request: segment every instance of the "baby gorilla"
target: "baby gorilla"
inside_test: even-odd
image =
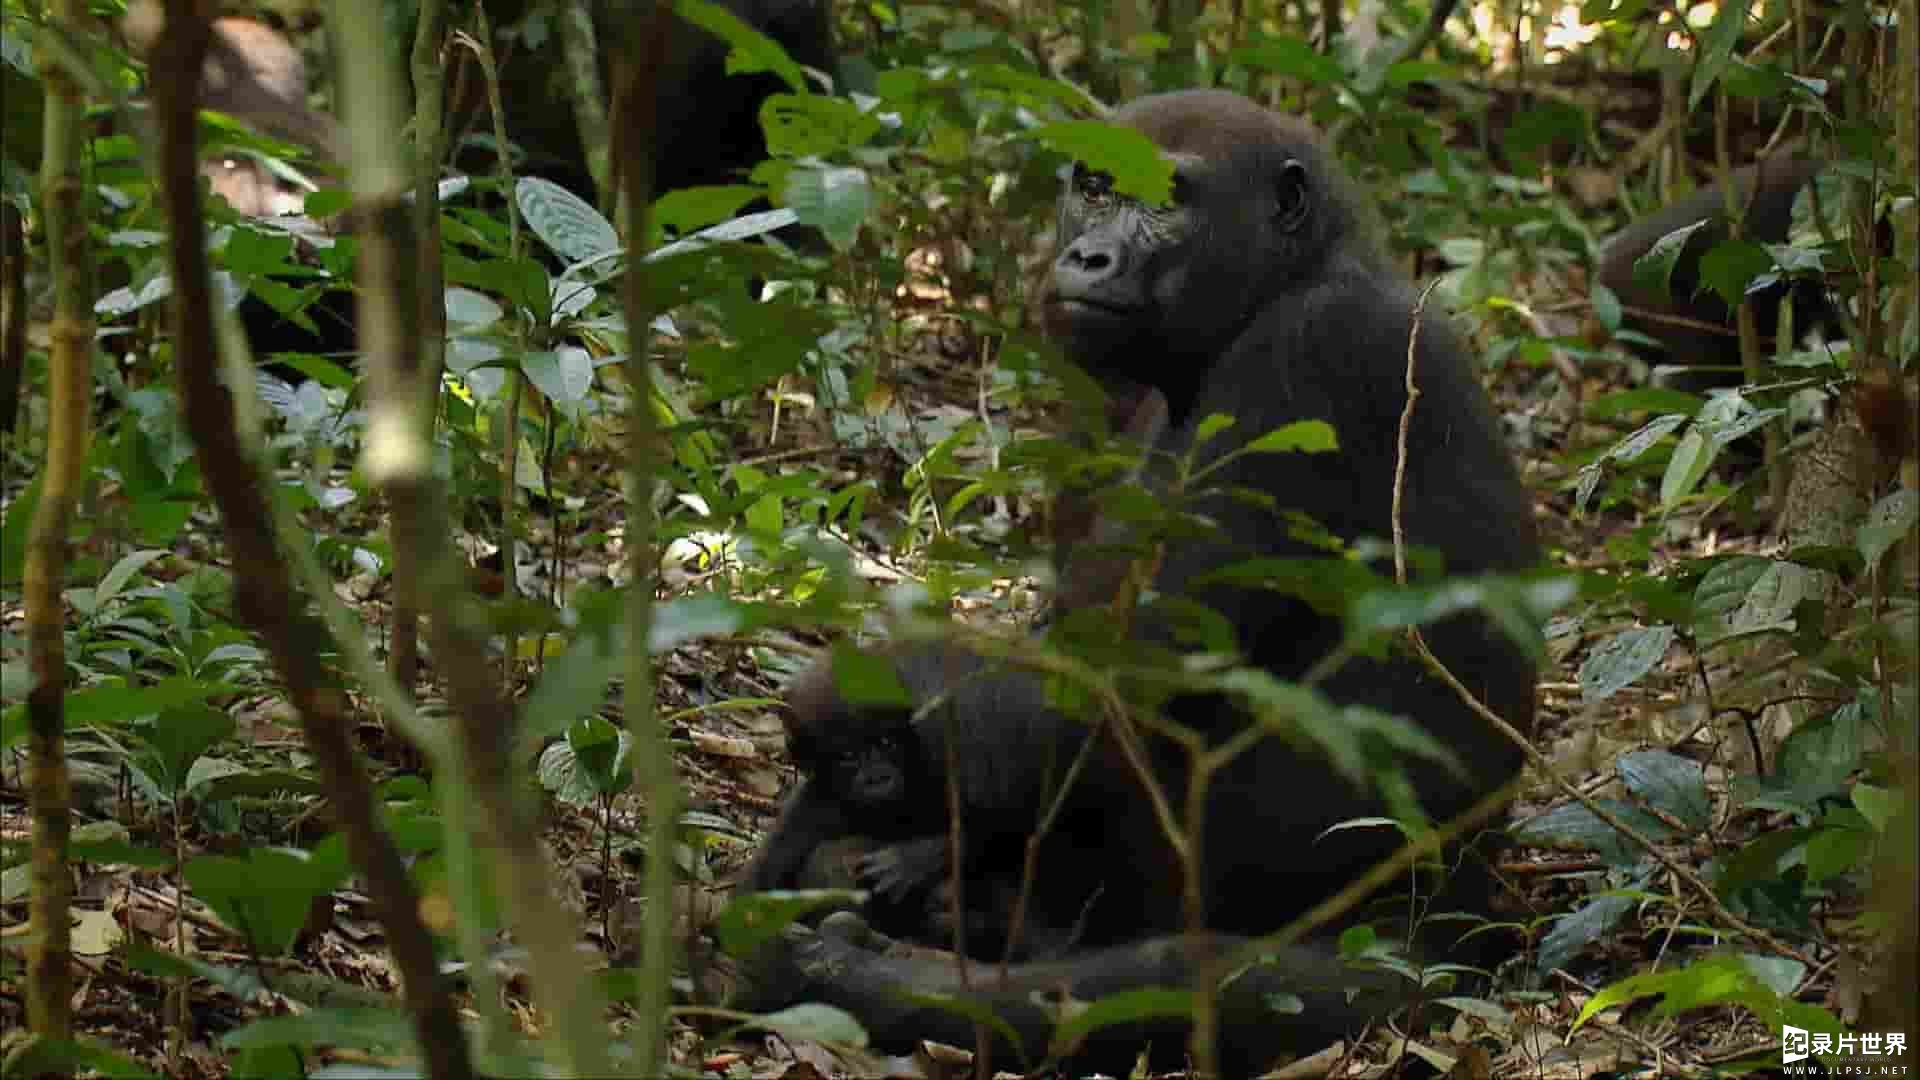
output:
[[[1006,953],[1026,844],[1056,784],[1086,740],[1085,727],[1046,707],[1042,680],[1010,677],[993,662],[954,647],[923,646],[889,653],[889,663],[912,702],[877,703],[837,680],[830,657],[795,678],[787,689],[789,752],[805,778],[788,801],[768,843],[745,879],[745,892],[800,887],[809,855],[822,844],[853,833],[866,837],[871,847],[853,863],[856,882],[873,893],[866,913],[877,929],[921,940],[950,940],[956,935],[950,879],[949,781],[957,788],[960,808],[962,881],[977,887],[962,896],[963,951],[981,957]],[[1078,912],[1066,910],[1029,923],[1014,941],[1016,955],[1053,953],[1070,945]],[[1083,907],[1094,891],[1075,897]]]

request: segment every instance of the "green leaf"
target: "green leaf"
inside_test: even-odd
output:
[[[1733,636],[1790,629],[1796,625],[1795,612],[1801,602],[1820,593],[1818,578],[1807,568],[1790,562],[1742,555],[1713,566],[1696,590],[1697,631],[1705,644],[1714,644]]]
[[[1806,843],[1806,865],[1809,884],[1817,884],[1864,867],[1869,863],[1875,847],[1875,836],[1870,830],[1846,827],[1829,827],[1816,830]]]
[[[760,122],[766,134],[769,154],[781,158],[831,158],[865,146],[881,129],[880,121],[845,98],[810,95],[774,94],[760,106]]]
[[[733,599],[719,593],[705,593],[681,598],[656,606],[648,643],[649,655],[659,656],[688,641],[707,636],[728,636],[746,633],[775,621],[775,613],[765,606]]]
[[[1465,611],[1484,611],[1515,642],[1537,657],[1544,644],[1539,627],[1548,615],[1571,599],[1577,587],[1572,577],[1558,576],[1540,580],[1487,577],[1373,590],[1361,596],[1353,605],[1348,631],[1354,635],[1431,624]]]
[[[529,754],[548,739],[566,731],[578,720],[596,711],[605,700],[607,685],[620,671],[625,659],[622,643],[624,635],[580,634],[561,656],[550,661],[526,702],[521,725],[520,746]]]
[[[1605,456],[1624,463],[1633,461],[1667,435],[1687,422],[1691,418],[1686,414],[1667,414],[1656,418],[1624,438],[1607,451]]]
[[[229,777],[246,775],[249,771],[244,764],[221,757],[202,756],[194,760],[188,770],[184,790],[190,794],[203,792],[212,784]]]
[[[1302,420],[1290,423],[1256,438],[1244,445],[1243,450],[1250,453],[1296,452],[1319,453],[1338,450],[1338,442],[1333,426],[1321,420]]]
[[[734,184],[689,187],[668,192],[655,201],[652,212],[653,225],[684,235],[732,218],[748,203],[761,196],[760,188],[750,185]]]
[[[1730,61],[1746,22],[1751,0],[1728,0],[1717,9],[1713,21],[1699,43],[1699,56],[1694,68],[1688,107],[1690,112],[1696,108]]]
[[[1706,218],[1665,234],[1633,263],[1632,280],[1635,286],[1672,299],[1686,300],[1691,298],[1675,298],[1671,296],[1670,283],[1673,269],[1694,232],[1714,224],[1713,218]]]
[[[1665,1020],[1695,1008],[1713,1005],[1739,1005],[1755,1015],[1763,1025],[1776,1029],[1787,1024],[1812,1030],[1837,1032],[1844,1029],[1837,1019],[1825,1010],[1799,1003],[1776,991],[1736,954],[1722,952],[1696,961],[1683,968],[1632,976],[1604,988],[1586,1003],[1573,1024],[1576,1031],[1598,1012],[1644,997],[1659,995],[1663,998],[1654,1008],[1654,1015]]]
[[[1638,903],[1634,896],[1610,893],[1594,896],[1571,913],[1555,920],[1552,928],[1540,942],[1535,969],[1544,972],[1563,965],[1582,949],[1604,938]]]
[[[1584,704],[1592,704],[1607,700],[1620,690],[1634,683],[1661,661],[1675,636],[1675,629],[1668,624],[1650,627],[1629,629],[1609,639],[1594,649],[1582,664],[1577,676]]]
[[[1692,493],[1711,467],[1718,453],[1719,446],[1697,427],[1693,427],[1682,435],[1663,474],[1660,496],[1662,509],[1670,509],[1678,502]]]
[[[1602,395],[1586,406],[1586,415],[1595,420],[1607,420],[1623,418],[1631,414],[1648,412],[1675,415],[1682,421],[1698,412],[1704,403],[1699,397],[1679,390],[1657,387],[1642,387]]]
[[[1194,1005],[1194,992],[1184,989],[1154,988],[1122,991],[1102,996],[1085,1008],[1073,1014],[1056,1028],[1053,1037],[1053,1047],[1061,1052],[1078,1045],[1087,1036],[1108,1027],[1162,1018],[1185,1018],[1191,1016]]]
[[[1704,832],[1712,823],[1711,801],[1707,789],[1704,768],[1697,762],[1663,750],[1648,750],[1621,755],[1616,767],[1626,788],[1654,809],[1664,813],[1697,832]]]
[[[1702,285],[1715,291],[1730,308],[1738,305],[1755,279],[1774,270],[1774,260],[1763,247],[1750,241],[1728,239],[1717,244],[1702,256],[1699,263],[1699,279]]]
[[[581,719],[568,729],[567,744],[573,751],[575,763],[581,774],[591,784],[595,795],[616,795],[631,785],[632,773],[627,764],[632,744],[631,736],[627,731],[597,716],[590,715]]]
[[[1221,584],[1269,590],[1300,598],[1324,615],[1345,616],[1356,597],[1393,589],[1391,583],[1360,561],[1319,558],[1282,558],[1264,557],[1235,562],[1197,576],[1192,584],[1197,587]]]
[[[1596,318],[1609,334],[1617,333],[1621,326],[1623,312],[1621,303],[1616,293],[1610,287],[1595,281],[1590,297],[1593,311]]]
[[[1876,832],[1884,833],[1888,825],[1900,808],[1900,801],[1897,794],[1887,788],[1861,781],[1855,784],[1850,791],[1850,801]]]
[[[157,1080],[160,1076],[119,1051],[94,1039],[63,1040],[37,1038],[9,1047],[6,1063],[8,1077],[68,1076],[78,1072],[92,1071],[115,1080]]]
[[[1508,156],[1522,169],[1538,169],[1538,154],[1542,151],[1581,145],[1587,141],[1589,120],[1584,112],[1572,104],[1548,99],[1540,101],[1521,110],[1510,121],[1502,138],[1502,146]]]
[[[536,771],[542,785],[559,800],[577,806],[589,804],[606,795],[617,794],[630,786],[632,778],[628,763],[632,741],[627,732],[596,716],[589,715],[568,727],[566,739],[549,745],[541,752]]]
[[[145,733],[151,775],[171,793],[184,793],[190,770],[198,758],[216,743],[230,735],[234,729],[234,719],[225,712],[200,703],[165,709]]]
[[[1231,50],[1230,61],[1236,65],[1271,72],[1319,86],[1336,85],[1344,80],[1345,73],[1338,61],[1320,51],[1308,41],[1294,36],[1271,36]]]
[[[188,861],[183,872],[195,895],[209,904],[223,921],[249,939],[264,955],[281,956],[291,948],[315,896],[328,892],[344,878],[344,867],[331,860],[316,860],[306,852],[285,848],[258,848],[241,857],[204,856]]]
[[[750,957],[797,919],[824,907],[856,905],[864,901],[866,895],[862,890],[814,889],[810,890],[780,890],[734,896],[715,919],[714,930],[724,950],[731,956],[742,958]]]
[[[1171,201],[1174,165],[1147,136],[1138,131],[1101,121],[1084,120],[1054,123],[1031,130],[1030,136],[1054,150],[1072,158],[1089,169],[1111,175],[1115,191],[1153,206],[1163,206]]]
[[[1552,848],[1595,851],[1610,866],[1626,868],[1637,864],[1645,856],[1639,847],[1582,804],[1570,803],[1550,810],[1527,821],[1514,830],[1515,837],[1527,844]],[[1663,821],[1626,802],[1605,798],[1596,800],[1596,804],[1652,842],[1659,843],[1674,839],[1675,831]]]
[[[805,74],[777,42],[760,32],[722,5],[704,0],[674,0],[673,7],[676,14],[687,21],[717,36],[729,46],[726,67],[728,75],[768,72],[776,75],[796,94],[807,90]]]
[[[577,418],[581,407],[587,401],[592,389],[594,372],[592,356],[578,346],[565,346],[556,350],[529,351],[522,356],[521,369],[532,386],[564,413]]]
[[[407,1012],[398,1008],[320,1007],[299,1014],[266,1017],[254,1020],[224,1035],[220,1043],[230,1050],[276,1046],[326,1046],[386,1054],[399,1053],[410,1055],[416,1052]]]
[[[1865,522],[1857,530],[1857,547],[1868,565],[1874,565],[1906,535],[1920,519],[1920,491],[1902,485],[1900,489],[1880,499],[1870,511]]]
[[[119,559],[101,579],[94,591],[93,604],[95,610],[104,610],[136,574],[147,565],[169,554],[165,549],[135,551]]]
[[[504,310],[488,296],[470,289],[452,286],[444,291],[444,308],[450,328],[460,332],[476,332],[497,324],[504,316]]]
[[[1206,416],[1198,427],[1193,441],[1194,447],[1203,446],[1221,433],[1231,428],[1235,422],[1234,418],[1225,414],[1216,413]]]
[[[915,703],[912,695],[902,682],[891,660],[886,656],[861,650],[844,642],[836,642],[831,653],[832,671],[836,687],[847,703],[855,707],[912,707]]]
[[[515,196],[522,218],[547,247],[566,263],[576,264],[619,252],[622,248],[617,231],[593,206],[559,185],[539,177],[528,176],[516,180]]]
[[[464,284],[502,296],[543,325],[551,319],[552,288],[547,270],[536,258],[495,258],[475,260],[450,252],[443,258],[448,284]],[[533,182],[533,177],[521,183]]]
[[[66,694],[67,728],[97,724],[124,724],[136,717],[149,717],[155,713],[237,692],[241,689],[224,682],[209,682],[183,676],[162,679],[151,686],[98,686]]]
[[[868,175],[864,169],[849,167],[814,167],[800,166],[789,170],[783,197],[802,223],[818,227],[835,249],[844,252],[850,250],[873,205],[874,196]]]
[[[868,1044],[868,1034],[855,1017],[837,1007],[815,1003],[805,1003],[756,1017],[742,1027],[772,1031],[791,1041],[812,1041],[864,1047]]]

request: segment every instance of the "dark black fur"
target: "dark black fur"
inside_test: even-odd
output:
[[[1742,382],[1740,349],[1733,313],[1717,292],[1701,285],[1701,257],[1728,238],[1725,189],[1716,183],[1629,225],[1602,244],[1597,276],[1628,308],[1622,324],[1654,340],[1660,347],[1638,349],[1647,363],[1678,367],[1662,381],[1692,391]],[[1783,244],[1789,237],[1795,198],[1820,170],[1822,162],[1789,147],[1732,174],[1737,204],[1745,208],[1741,219],[1744,238],[1757,243]],[[1819,284],[1803,280],[1758,291],[1750,296],[1757,328],[1770,354],[1783,298],[1793,305],[1796,335],[1818,327],[1832,334],[1838,327],[1838,318],[1829,295]],[[1666,293],[1634,283],[1633,264],[1666,235],[1704,220],[1713,223],[1691,234],[1674,264]],[[1720,329],[1701,329],[1663,320],[1661,316],[1677,316]]]
[[[678,19],[673,19],[666,68],[659,73],[654,190],[657,194],[688,187],[744,182],[744,173],[767,157],[766,139],[759,121],[760,107],[771,94],[789,92],[785,83],[773,74],[727,75],[725,47],[721,40]],[[529,154],[523,171],[550,179],[591,200],[595,193],[569,95],[558,90],[562,78],[557,39],[536,50],[521,50],[502,71],[502,91],[509,136]],[[782,46],[795,63],[833,74],[836,68],[828,0],[720,0],[722,6]],[[456,129],[491,133],[483,96],[464,102]],[[489,0],[488,10],[498,26],[517,18],[522,5],[515,0]],[[617,44],[605,36],[614,29],[602,26],[602,54]],[[484,170],[484,163],[468,160],[474,171]]]
[[[1315,556],[1277,511],[1304,510],[1342,538],[1390,537],[1395,445],[1415,295],[1373,246],[1358,193],[1309,128],[1226,92],[1198,91],[1144,98],[1116,117],[1147,134],[1180,164],[1176,206],[1152,210],[1110,191],[1101,176],[1077,169],[1060,201],[1058,254],[1047,296],[1048,325],[1073,360],[1097,377],[1148,386],[1165,396],[1168,421],[1156,444],[1167,456],[1185,454],[1208,415],[1231,414],[1238,424],[1198,452],[1203,466],[1250,439],[1303,418],[1330,421],[1341,441],[1338,453],[1246,455],[1224,466],[1207,487],[1261,492],[1273,505],[1214,494],[1195,507],[1220,525],[1217,535],[1168,544],[1153,583],[1158,595],[1192,597],[1226,617],[1247,657],[1282,679],[1300,679],[1342,638],[1341,623],[1284,594],[1196,582],[1200,575],[1251,556]],[[1078,939],[1089,951],[1058,964],[1015,967],[1010,990],[974,993],[1015,1024],[1030,1049],[1046,1045],[1047,1019],[1021,991],[1056,986],[1082,995],[1191,980],[1191,957],[1171,944],[1144,940],[1181,927],[1180,876],[1169,872],[1165,841],[1114,757],[1096,753],[1038,870],[1035,917],[1049,927],[1064,911],[1085,911]],[[1386,812],[1379,798],[1342,780],[1319,754],[1271,737],[1214,776],[1203,844],[1205,926],[1232,936],[1277,930],[1393,851],[1398,838],[1379,829],[1326,830],[1347,819]],[[1468,356],[1443,318],[1431,311],[1420,327],[1417,376],[1422,394],[1412,427],[1403,516],[1410,543],[1439,551],[1451,575],[1520,570],[1539,561],[1529,507]],[[1323,946],[1299,946],[1229,988],[1220,1051],[1230,1075],[1245,1075],[1282,1050],[1312,1050],[1376,1014],[1389,983],[1344,971]],[[1456,754],[1464,775],[1424,761],[1406,764],[1423,807],[1437,821],[1454,817],[1516,774],[1523,758],[1412,658],[1350,661],[1318,686],[1332,701],[1410,716]],[[881,1045],[925,1037],[970,1044],[973,1025],[961,1016],[900,1004],[900,991],[958,990],[950,965],[877,953],[843,921],[780,956],[767,984],[852,1010]],[[1435,652],[1484,702],[1524,730],[1532,721],[1534,672],[1523,651],[1479,620],[1461,617],[1427,628]],[[1123,1070],[1143,1035],[1178,1055],[1184,1026],[1171,1022],[1097,1034],[1077,1063]],[[1219,740],[1241,729],[1246,715],[1215,697],[1179,697],[1164,706],[1170,718]],[[964,714],[973,745],[992,748],[1002,728],[1032,722],[1005,711]],[[1187,759],[1168,745],[1152,745],[1153,767],[1179,806]],[[1440,910],[1481,907],[1487,899],[1485,879],[1462,873]],[[1137,613],[1145,641],[1173,646],[1172,628],[1150,607]],[[1296,1016],[1266,1011],[1264,993],[1301,993],[1309,1010]],[[783,824],[766,848],[784,855],[794,836]],[[1002,690],[1002,705],[1023,707],[1037,692]],[[1352,1000],[1332,989],[1343,984],[1370,991]],[[1020,754],[988,751],[994,761],[1020,764]]]
[[[848,833],[865,836],[868,850],[854,862],[857,884],[875,893],[868,914],[882,931],[946,943],[952,940],[950,893],[943,887],[951,862],[948,805],[949,739],[965,825],[961,858],[969,879],[1016,881],[1025,855],[1025,842],[1060,775],[1085,740],[1085,728],[1046,709],[1040,682],[992,671],[988,661],[963,650],[932,647],[891,653],[894,671],[917,705],[849,706],[837,686],[830,661],[799,675],[787,688],[789,751],[804,780],[788,800],[774,834],[745,878],[746,892],[799,887],[811,852],[823,843]],[[1004,890],[983,888],[979,910],[969,900],[967,951],[995,955],[1006,945],[1011,905]],[[1040,942],[1040,948],[1058,948],[1063,942],[1057,932]]]

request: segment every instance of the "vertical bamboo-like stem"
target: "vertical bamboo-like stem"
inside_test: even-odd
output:
[[[387,495],[394,545],[410,547],[440,675],[452,708],[451,770],[437,782],[459,784],[474,809],[479,843],[493,858],[494,877],[520,943],[528,949],[536,999],[554,1028],[554,1068],[569,1075],[604,1075],[607,1069],[603,1000],[572,958],[578,929],[547,886],[548,871],[533,809],[516,778],[514,708],[484,659],[489,628],[478,609],[462,562],[450,541],[443,490],[432,469],[431,418],[418,391],[417,258],[405,195],[410,179],[407,161],[393,134],[401,129],[403,88],[389,62],[378,0],[334,0],[330,20],[339,36],[342,98],[351,137],[350,175],[360,236],[358,320],[370,389],[363,467]]]
[[[46,89],[41,170],[41,197],[54,291],[54,310],[50,328],[48,433],[40,495],[31,524],[23,583],[32,683],[28,696],[30,799],[32,818],[32,890],[29,919],[33,929],[27,964],[29,1029],[45,1040],[66,1040],[71,1030],[70,909],[73,888],[68,865],[71,790],[64,749],[64,696],[66,688],[63,589],[68,561],[68,530],[82,482],[89,426],[88,389],[94,326],[91,305],[91,261],[81,168],[84,139],[84,104],[78,86],[55,64],[42,73]],[[86,0],[57,0],[50,15],[53,25],[68,33],[79,33],[88,19]]]
[[[611,189],[608,151],[611,141],[609,121],[604,104],[606,95],[600,76],[597,40],[590,5],[564,5],[558,16],[560,47],[567,72],[570,101],[583,148],[602,212],[612,216],[618,194]]]
[[[419,9],[410,59],[415,94],[414,213],[413,227],[418,263],[417,321],[420,331],[420,391],[425,397],[430,426],[436,416],[444,352],[444,316],[437,192],[440,156],[444,148],[445,69],[443,64],[446,12],[444,0],[423,0]],[[419,622],[422,606],[417,591],[419,576],[407,561],[411,554],[395,550],[393,571],[394,603],[390,627],[389,673],[410,697],[417,687]]]
[[[501,573],[504,595],[514,599],[520,595],[517,574],[519,423],[524,399],[524,381],[519,365],[526,353],[526,336],[515,319],[513,362],[502,368],[502,405],[499,423],[501,442],[499,478]],[[492,25],[482,4],[474,8],[476,27],[474,52],[480,68],[496,148],[509,146],[498,67],[492,49]],[[502,151],[496,156],[495,165],[506,200],[509,254],[516,260],[525,255],[511,155]],[[514,679],[520,639],[509,630],[503,640],[503,676],[510,681]]]
[[[629,576],[626,613],[627,661],[623,691],[624,716],[634,743],[635,784],[648,800],[647,856],[643,877],[645,906],[636,1028],[629,1075],[652,1078],[662,1072],[672,936],[672,903],[681,794],[668,741],[657,726],[649,644],[657,560],[654,548],[655,517],[652,497],[656,476],[664,461],[664,445],[653,410],[653,377],[649,349],[653,313],[642,260],[646,250],[654,173],[658,97],[657,76],[665,61],[670,8],[652,0],[636,5],[621,33],[622,46],[616,55],[616,153],[621,163],[621,220],[625,224],[628,261],[624,300],[629,340],[625,368],[628,395],[629,459],[626,477],[626,542]]]
[[[371,786],[357,760],[345,696],[322,666],[323,636],[294,587],[272,503],[265,496],[258,443],[242,439],[247,428],[236,420],[233,393],[221,383],[199,185],[196,102],[198,79],[211,35],[211,7],[206,0],[175,0],[153,56],[154,113],[158,119],[157,158],[163,207],[173,234],[169,254],[175,287],[176,355],[185,415],[208,491],[220,509],[235,568],[235,608],[261,635],[301,722],[328,797],[387,934],[428,1076],[459,1080],[472,1076],[464,1032],[438,974],[431,939],[420,920],[417,896],[389,836],[384,832]],[[365,656],[353,648],[338,651]]]

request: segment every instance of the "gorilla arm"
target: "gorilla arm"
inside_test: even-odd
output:
[[[904,1046],[923,1039],[964,1047],[974,1046],[976,1028],[971,1016],[988,1010],[1017,1035],[1031,1065],[1048,1056],[1062,1002],[1085,1003],[1120,992],[1191,986],[1200,964],[1215,965],[1246,942],[1232,935],[1164,936],[1129,945],[1077,952],[1070,960],[1010,966],[1003,981],[995,965],[976,965],[964,989],[952,955],[899,943],[869,930],[856,914],[843,911],[828,918],[817,931],[795,925],[756,959],[752,996],[768,1002],[801,999],[834,1005],[859,1017],[876,1046]],[[1344,964],[1328,945],[1287,946],[1228,982],[1216,997],[1217,1030],[1232,1034],[1220,1040],[1217,1059],[1224,1075],[1251,1075],[1284,1054],[1309,1054],[1348,1036],[1416,999],[1415,984],[1402,975]],[[1067,1057],[1076,1072],[1092,1070],[1127,1076],[1140,1049],[1152,1044],[1154,1061],[1180,1061],[1191,1026],[1185,1013],[1112,1024],[1089,1033]],[[1004,1062],[1017,1051],[996,1028],[994,1054]],[[939,997],[965,1003],[965,1012],[940,1006]]]

